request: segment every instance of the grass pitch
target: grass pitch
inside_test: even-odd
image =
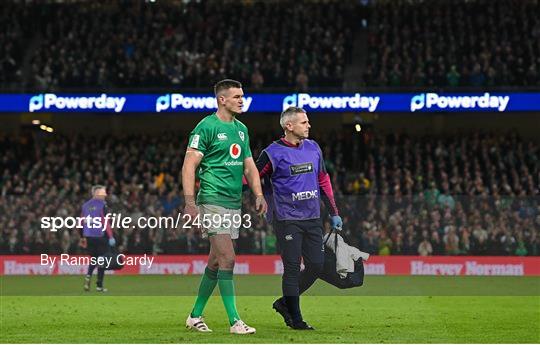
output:
[[[82,292],[82,277],[64,276],[0,276],[0,342],[21,343],[517,343],[540,343],[540,277],[366,277],[365,287],[348,290],[339,290],[323,282],[318,282],[301,301],[304,318],[317,329],[311,332],[291,330],[284,326],[282,319],[270,307],[280,290],[280,276],[235,276],[238,293],[237,302],[240,314],[247,323],[257,328],[257,334],[247,336],[229,335],[225,312],[218,294],[211,298],[205,312],[207,324],[215,331],[208,335],[185,330],[184,321],[192,306],[200,276],[106,276],[106,285],[111,291],[106,294]]]

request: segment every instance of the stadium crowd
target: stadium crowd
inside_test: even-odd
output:
[[[0,87],[14,85],[34,90],[142,88],[155,87],[186,89],[204,87],[226,77],[241,79],[251,92],[279,86],[304,91],[319,87],[342,88],[346,66],[360,62],[353,60],[353,43],[365,25],[366,55],[365,86],[400,87],[445,87],[540,86],[540,6],[537,0],[373,1],[206,1],[158,2],[113,0],[69,3],[8,1],[0,7]],[[345,225],[344,234],[353,245],[374,254],[464,255],[539,255],[540,207],[540,152],[537,144],[520,139],[515,133],[498,134],[484,133],[457,134],[450,137],[390,135],[366,131],[354,137],[343,132],[319,135]],[[186,140],[170,133],[161,136],[141,135],[94,138],[75,135],[0,137],[0,254],[78,253],[79,231],[40,229],[41,216],[77,216],[94,183],[108,186],[110,211],[134,218],[145,217],[176,216],[183,203],[180,175]],[[118,245],[127,253],[204,253],[208,245],[195,230],[156,228],[115,229]],[[247,193],[243,210],[253,215],[251,228],[242,232],[236,244],[238,253],[275,253],[276,240],[270,225],[254,214],[252,198]],[[274,139],[271,134],[253,137],[254,155]]]
[[[2,4],[0,8],[0,85],[4,86],[21,81],[22,75],[22,61],[25,50],[24,42],[31,29],[29,26],[25,26],[26,19],[30,19],[30,14],[21,6],[7,2]]]
[[[364,78],[366,85],[372,86],[461,87],[526,86],[536,87],[540,86],[540,4],[532,0],[519,1],[505,0],[475,0],[473,1],[394,1],[378,2],[370,11],[368,43],[369,56]]]
[[[540,231],[540,151],[537,144],[523,140],[513,133],[501,134],[482,133],[458,134],[447,137],[413,137],[397,134],[385,135],[368,131],[363,136],[338,133],[315,135],[325,153],[327,168],[332,177],[335,192],[345,225],[344,234],[349,241],[363,250],[374,254],[433,255],[540,255],[539,239]],[[92,184],[106,184],[109,194],[108,203],[110,211],[137,219],[141,217],[176,216],[183,204],[180,174],[187,139],[170,133],[158,136],[140,135],[101,138],[76,135],[24,136],[17,138],[0,136],[0,150],[4,153],[0,161],[0,254],[79,253],[79,231],[60,229],[56,232],[41,228],[41,216],[78,216],[83,202],[88,199]],[[198,231],[163,227],[153,228],[115,229],[116,238],[121,250],[132,254],[145,253],[206,253],[208,241],[201,239]],[[276,253],[276,239],[271,227],[265,220],[255,215],[252,196],[246,193],[243,211],[251,214],[252,227],[242,231],[236,243],[238,253]],[[271,133],[252,137],[253,154],[255,158],[273,138]]]
[[[242,80],[254,90],[266,87],[293,87],[305,91],[310,84],[324,87],[341,85],[346,61],[350,56],[354,7],[352,2],[257,2],[248,5],[241,2],[194,1],[183,4],[162,2],[154,3],[133,1],[95,2],[47,5],[39,7],[43,28],[40,39],[32,56],[32,85],[44,89],[91,87],[111,87],[130,88],[153,87],[205,87],[227,77]]]
[[[302,91],[329,88],[341,90],[345,80],[344,72],[347,66],[362,68],[364,85],[371,87],[455,87],[540,86],[540,26],[538,1],[486,0],[427,1],[413,0],[385,1],[245,1],[223,2],[215,1],[159,2],[114,0],[110,1],[79,1],[74,3],[26,2],[7,2],[0,10],[0,57],[0,86],[23,85],[26,90],[51,91],[99,88],[108,90],[177,87],[187,89],[205,87],[225,77],[241,80],[252,90],[284,88]],[[353,44],[368,47],[353,56]]]

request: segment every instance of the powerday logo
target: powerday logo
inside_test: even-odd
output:
[[[479,109],[492,110],[500,112],[504,112],[506,109],[510,100],[510,96],[506,95],[500,96],[492,95],[487,92],[480,96],[446,96],[435,93],[424,93],[413,96],[410,102],[410,110],[411,112],[434,109],[438,110],[453,109]]]
[[[370,112],[376,111],[380,101],[380,97],[376,96],[362,96],[361,94],[357,93],[351,96],[316,96],[305,93],[300,93],[296,94],[292,94],[285,97],[282,104],[282,111],[292,106],[303,108],[308,107],[308,109],[317,110],[319,109],[324,110],[341,110],[345,109],[358,110],[366,110]]]
[[[217,109],[217,102],[215,97],[211,96],[189,96],[178,93],[171,94],[167,94],[159,96],[156,101],[155,110],[157,112],[177,110],[213,110]],[[253,100],[253,97],[245,97],[244,100],[242,110],[244,112],[248,111]]]
[[[77,110],[81,109],[88,110],[106,110],[121,113],[126,102],[126,97],[112,97],[104,93],[99,96],[60,96],[50,93],[36,95],[30,98],[28,106],[28,112],[34,112],[44,110]]]

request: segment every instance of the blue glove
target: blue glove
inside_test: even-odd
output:
[[[331,217],[331,225],[332,229],[338,231],[338,232],[342,230],[343,224],[341,217],[338,215],[336,215]]]
[[[116,242],[114,238],[112,237],[110,238],[109,238],[108,242],[111,247],[115,246]]]

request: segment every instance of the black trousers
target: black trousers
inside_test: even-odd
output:
[[[275,220],[273,225],[275,229],[281,256],[283,262],[284,270],[282,278],[282,284],[283,296],[298,296],[312,286],[322,270],[324,262],[323,231],[323,227],[321,219],[315,219],[313,220],[307,220],[281,221]],[[301,257],[304,261],[305,269],[300,273]]]
[[[104,256],[109,250],[108,239],[105,235],[101,237],[87,237],[87,251],[89,255],[93,258],[98,258],[96,257]],[[97,287],[103,287],[103,284],[105,269],[101,267],[98,267],[97,282]],[[94,270],[98,266],[90,264],[88,268],[87,275],[91,276]]]

